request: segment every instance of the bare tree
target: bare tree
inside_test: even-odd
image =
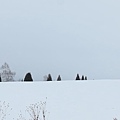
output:
[[[46,120],[46,112],[47,114],[46,106],[46,102],[37,102],[39,103],[32,104],[26,108],[28,109],[26,110],[30,118],[29,120]],[[26,118],[21,115],[23,114],[20,114],[18,119],[16,120],[28,120]]]
[[[117,118],[113,118],[113,120],[119,120]]]
[[[39,102],[41,103],[37,102],[39,103],[32,104],[27,108],[27,112],[28,112],[31,118],[31,120],[46,120],[46,111],[47,113],[46,108],[46,102]]]
[[[12,108],[9,108],[9,103],[4,102],[6,101],[2,102],[0,100],[0,120],[2,120],[6,119],[7,113],[9,113],[10,110],[12,110]]]
[[[47,81],[47,75],[44,75],[43,77],[43,81]]]
[[[16,73],[11,71],[9,65],[7,63],[3,63],[5,64],[1,66],[3,67],[0,68],[1,72],[0,73],[2,83],[3,82],[15,81],[13,80],[15,79],[13,79]]]

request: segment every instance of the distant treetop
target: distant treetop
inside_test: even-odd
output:
[[[57,79],[57,81],[61,81],[61,79],[60,74]]]
[[[28,82],[26,81],[30,82],[28,81],[33,81],[31,73],[27,73],[25,76],[24,81]]]
[[[16,73],[11,71],[9,65],[7,63],[3,63],[5,64],[1,66],[0,71],[1,81],[4,82],[14,81],[14,77]]]
[[[48,74],[47,81],[52,81],[52,79],[51,74]]]
[[[80,78],[79,73],[78,75],[77,73],[76,80],[80,80]]]

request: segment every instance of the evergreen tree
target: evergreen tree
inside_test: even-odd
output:
[[[57,81],[61,81],[61,79],[60,74],[57,79]]]
[[[81,80],[84,80],[84,76],[83,74]]]
[[[24,79],[24,81],[27,81],[25,82],[29,81],[33,81],[31,73],[27,73]]]
[[[0,82],[2,82],[1,77],[0,75]]]
[[[76,80],[80,80],[79,74],[77,74],[76,79]]]
[[[87,80],[87,76],[85,76],[85,80]]]
[[[48,74],[47,81],[52,81],[52,79],[51,74]]]

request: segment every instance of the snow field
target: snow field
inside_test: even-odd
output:
[[[26,111],[25,111],[27,106],[31,105],[29,104],[34,104],[41,101],[45,101],[47,102],[46,106],[47,114],[47,120],[74,120],[78,119],[87,120],[114,120],[112,119],[116,117],[116,118],[120,119],[120,81],[118,80],[89,80],[85,81],[64,81],[56,82],[58,81],[44,82],[4,82],[0,83],[0,101],[5,101],[5,102],[10,104],[10,108],[13,110],[9,111],[10,116],[9,114],[6,119],[13,120],[13,118],[17,120],[18,117],[20,113],[21,112],[27,119],[28,115]]]

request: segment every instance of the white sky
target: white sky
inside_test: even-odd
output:
[[[120,65],[119,67],[120,59],[119,53],[120,49],[119,45],[120,43],[120,17],[119,13],[120,9],[120,0],[98,0],[100,1],[92,0],[73,0],[10,0],[0,0],[0,66],[6,62],[10,65],[11,69],[17,73],[16,79],[20,79],[24,77],[24,74],[29,71],[32,72],[34,79],[38,80],[44,78],[42,77],[50,72],[55,79],[59,73],[63,79],[74,79],[77,73],[87,75],[89,79],[112,78],[120,78]]]

